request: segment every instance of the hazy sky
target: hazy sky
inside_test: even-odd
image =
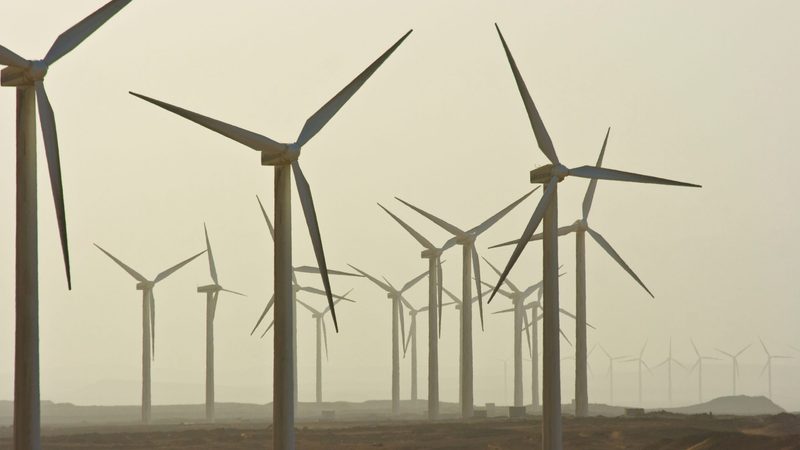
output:
[[[617,354],[633,354],[649,338],[646,358],[652,365],[665,357],[670,336],[677,359],[694,362],[689,336],[708,354],[754,344],[742,357],[741,393],[766,393],[760,335],[775,352],[800,357],[787,346],[800,346],[797,269],[799,215],[796,211],[800,92],[800,36],[795,25],[800,7],[795,1],[529,2],[438,1],[388,2],[141,1],[133,2],[72,53],[51,67],[46,83],[58,124],[73,269],[73,291],[67,292],[43,155],[40,151],[40,278],[42,398],[79,403],[138,403],[141,368],[141,298],[133,280],[90,244],[97,242],[148,277],[204,248],[202,224],[207,221],[222,284],[248,294],[248,298],[221,297],[216,316],[217,401],[271,401],[272,343],[248,336],[272,289],[272,245],[255,199],[257,193],[272,208],[273,169],[261,166],[255,152],[126,94],[132,89],[285,141],[293,141],[307,118],[411,27],[415,32],[304,150],[301,160],[313,192],[330,267],[346,269],[347,262],[401,284],[427,267],[411,237],[375,205],[379,201],[438,244],[450,236],[393,199],[396,194],[463,228],[476,225],[531,188],[527,172],[543,163],[493,24],[499,22],[563,162],[574,166],[594,163],[607,126],[613,126],[604,165],[702,184],[702,190],[599,182],[591,220],[655,293],[654,301],[592,241],[587,244],[590,345],[600,343]],[[331,360],[324,367],[326,400],[359,400],[390,397],[390,305],[384,293],[364,280],[333,279],[334,291],[351,289],[359,303],[338,308],[341,332],[330,339]],[[205,298],[195,288],[210,281],[204,258],[158,285],[153,403],[203,402]],[[14,227],[14,89],[2,88],[0,102],[0,272],[0,398],[12,398]],[[4,4],[0,43],[31,59],[42,57],[58,34],[100,6],[103,0],[33,0]],[[486,332],[475,332],[475,402],[511,400],[511,316],[487,316]],[[480,253],[498,265],[505,264],[511,249],[487,250],[489,245],[518,237],[540,196],[538,192],[477,241]],[[457,400],[457,320],[452,309],[446,313],[440,350],[443,400]],[[313,400],[314,322],[299,311],[300,400]],[[800,393],[793,385],[800,374],[800,360],[775,363],[774,398],[787,409],[800,410]],[[560,220],[564,225],[577,219],[587,181],[570,178],[560,186]],[[510,277],[519,285],[533,283],[541,277],[541,245],[530,245]],[[574,311],[574,240],[560,241],[566,276],[561,279],[561,305]],[[294,263],[315,264],[308,234],[295,196]],[[590,401],[608,401],[606,364],[599,351],[591,355]],[[706,369],[706,398],[730,393],[729,364],[720,362]],[[617,402],[635,402],[633,364],[618,367]],[[666,404],[664,371],[645,376],[646,404]],[[675,375],[676,403],[691,403],[696,397],[696,376]],[[460,292],[460,249],[446,253],[445,284]],[[425,397],[426,338],[424,320],[420,321],[420,390]],[[573,362],[563,363],[563,398],[572,399]],[[416,305],[428,301],[424,281],[407,296]],[[409,359],[403,360],[401,390],[407,399]],[[509,362],[509,394],[504,394],[503,359]],[[509,306],[500,297],[486,311]],[[304,275],[303,282],[320,285],[318,277]],[[565,319],[564,330],[573,336],[574,325]],[[530,397],[526,362],[525,402]],[[321,306],[325,299],[303,297]]]

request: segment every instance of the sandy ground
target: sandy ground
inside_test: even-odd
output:
[[[788,414],[757,417],[688,416],[665,414],[650,414],[639,418],[611,418],[597,417],[584,419],[566,418],[564,422],[565,449],[689,449],[695,450],[718,449],[800,449],[800,417]],[[354,422],[300,424],[297,437],[299,449],[325,450],[398,449],[540,449],[540,418],[440,422],[435,424],[419,422],[392,422],[372,423]],[[154,425],[147,428],[137,425],[126,426],[45,428],[43,440],[43,449],[271,449],[271,433],[266,424],[248,424],[188,425]],[[11,449],[9,431],[6,427],[0,435],[0,449]]]

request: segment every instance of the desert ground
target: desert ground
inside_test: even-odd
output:
[[[771,416],[740,416],[684,415],[665,413],[649,413],[640,417],[596,417],[581,419],[567,417],[564,422],[565,447],[575,449],[689,449],[695,450],[718,449],[800,449],[800,416],[785,413]],[[346,422],[337,423],[311,422],[299,424],[297,437],[299,449],[349,449],[540,449],[540,417],[529,417],[520,419],[498,418],[468,421],[447,421],[430,424],[418,421]],[[42,448],[51,450],[70,449],[271,449],[271,432],[267,423],[227,423],[223,424],[170,424],[149,426],[129,425],[45,427]],[[4,427],[0,445],[0,449],[11,449],[10,430]]]

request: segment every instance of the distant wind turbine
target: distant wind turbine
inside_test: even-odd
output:
[[[244,296],[244,294],[223,288],[219,283],[216,267],[208,235],[207,228],[204,223],[204,229],[207,248],[206,251],[208,257],[210,274],[213,284],[197,287],[197,293],[205,293],[206,297],[206,369],[205,404],[206,419],[213,422],[215,418],[215,392],[214,369],[214,321],[218,297],[220,292],[225,292],[240,296]]]
[[[291,273],[292,283],[292,306],[293,310],[292,314],[293,320],[292,326],[293,340],[293,350],[292,348],[294,383],[294,400],[296,406],[298,397],[298,375],[297,328],[297,316],[296,312],[297,296],[297,292],[304,291],[326,296],[326,291],[299,285],[297,280],[296,273],[322,274],[318,267],[306,266],[294,266]],[[266,224],[272,240],[275,244],[275,229],[259,197],[256,196],[261,212]],[[272,295],[250,335],[252,335],[267,313],[274,303],[274,294]],[[360,275],[328,268],[327,273],[328,276],[332,275],[360,277]],[[332,298],[338,298],[334,294]],[[262,339],[266,332],[261,335]]]
[[[411,384],[411,400],[417,401],[418,397],[418,369],[417,346],[417,315],[421,312],[429,311],[429,306],[425,306],[420,308],[416,308],[404,298],[400,297],[408,311],[410,319],[409,331],[404,344],[404,355],[406,355],[409,347],[411,347],[411,372],[410,376]],[[442,307],[449,306],[452,302],[440,305]],[[439,339],[435,334],[433,339]],[[434,315],[433,320],[437,320]],[[429,321],[431,319],[429,314]]]
[[[409,290],[428,274],[427,270],[406,283],[399,289],[396,288],[387,280],[382,281],[351,265],[349,266],[358,272],[382,289],[387,293],[387,297],[392,301],[392,324],[391,328],[392,338],[392,378],[391,382],[392,392],[392,414],[398,414],[400,406],[400,358],[399,353],[400,347],[405,341],[404,303],[409,303],[403,298],[403,293]]]
[[[275,313],[273,403],[273,446],[277,449],[295,449],[294,417],[296,398],[294,364],[286,364],[293,361],[295,348],[293,327],[295,308],[291,293],[292,254],[291,247],[291,179],[293,174],[325,289],[335,329],[338,333],[338,326],[318,222],[310,188],[299,164],[301,150],[332,118],[409,35],[409,31],[307,120],[294,143],[281,143],[264,136],[131,91],[131,94],[176,114],[260,152],[262,165],[275,167],[275,213],[276,233],[274,257]]]
[[[601,344],[600,348],[607,357],[609,362],[609,367],[608,371],[609,375],[609,405],[613,407],[614,399],[614,362],[622,359],[629,358],[629,356],[620,355],[616,356],[612,356]]]
[[[38,245],[36,115],[37,103],[55,209],[68,287],[71,291],[71,275],[59,148],[54,112],[48,98],[44,85],[44,79],[50,66],[74,49],[132,0],[113,0],[58,36],[42,60],[27,60],[0,44],[0,66],[6,66],[0,73],[0,86],[16,88],[16,235],[15,270],[15,346],[13,438],[15,448],[38,450],[41,446],[39,340]]]
[[[738,357],[748,349],[753,344],[749,344],[735,353],[729,353],[718,348],[716,348],[717,351],[731,358],[732,364],[732,395],[736,396],[737,392],[737,378],[739,375],[739,370]]]
[[[774,355],[770,353],[763,341],[759,337],[759,340],[764,351],[766,356],[766,359],[764,367],[761,372],[760,376],[763,376],[765,371],[767,372],[768,382],[768,398],[772,400],[772,359],[790,359],[791,357],[783,355]]]
[[[141,422],[147,424],[151,422],[151,361],[154,357],[155,323],[155,302],[153,291],[156,284],[165,279],[179,269],[206,252],[205,250],[161,272],[151,281],[96,244],[94,245],[130,275],[137,280],[136,289],[142,291],[142,381],[142,399]]]
[[[640,407],[643,403],[642,388],[642,367],[646,368],[648,372],[652,374],[652,372],[649,366],[643,358],[643,355],[646,349],[647,345],[647,341],[646,340],[637,357],[633,357],[622,362],[636,362],[638,367],[638,401]]]
[[[696,362],[690,367],[689,371],[690,373],[697,369],[698,371],[698,402],[702,404],[703,398],[703,360],[718,360],[720,359],[712,356],[705,356],[700,353],[696,345],[692,339],[689,339],[692,345],[697,358]]]
[[[543,258],[544,284],[544,355],[543,359],[544,373],[544,398],[542,428],[543,450],[562,449],[560,362],[558,332],[559,328],[558,317],[559,300],[557,275],[558,271],[558,210],[557,187],[559,183],[569,176],[584,178],[684,186],[697,186],[691,184],[588,165],[570,169],[561,163],[556,153],[555,148],[498,26],[495,24],[540,149],[551,163],[530,171],[530,183],[546,185],[542,198],[533,213],[489,300],[492,299],[540,224],[544,220]]]
[[[311,312],[316,324],[316,364],[315,368],[316,376],[316,404],[322,404],[322,341],[324,338],[324,342],[326,361],[328,358],[328,345],[327,330],[324,318],[327,313],[330,312],[330,307],[326,307],[324,310],[320,311],[301,300],[296,301]],[[334,306],[342,300],[354,303],[356,302],[346,297],[352,292],[352,289],[334,301]]]
[[[422,259],[428,259],[428,304],[427,308],[428,314],[428,420],[434,420],[438,418],[439,408],[438,339],[441,335],[442,299],[442,279],[441,256],[443,249],[437,247],[409,225],[380,204],[378,205],[406,230],[424,249],[421,254]],[[416,378],[411,384],[416,385]],[[438,311],[438,323],[437,320],[437,309]]]
[[[472,305],[468,300],[472,298],[471,286],[473,277],[472,273],[474,269],[474,278],[478,297],[481,325],[483,330],[483,306],[481,289],[480,261],[475,242],[477,238],[495,224],[519,204],[532,194],[537,189],[533,189],[480,224],[466,231],[459,228],[399,198],[396,199],[421,214],[453,235],[442,247],[442,251],[446,250],[457,244],[462,246],[462,302],[464,306],[462,312],[462,338],[461,377],[461,399],[462,418],[472,418],[474,406],[473,395],[473,363],[472,340]]]
[[[662,366],[666,365],[667,369],[668,379],[668,397],[669,405],[672,406],[673,402],[672,364],[673,363],[686,370],[686,366],[679,361],[674,358],[672,352],[672,339],[670,339],[669,344],[669,349],[667,358],[652,368],[655,370]]]

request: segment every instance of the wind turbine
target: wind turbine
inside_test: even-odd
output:
[[[607,357],[609,362],[609,380],[610,398],[609,405],[613,407],[614,399],[614,362],[626,358],[630,357],[626,355],[613,356],[600,344],[600,348]]]
[[[417,314],[421,312],[429,311],[430,307],[427,305],[420,308],[416,308],[401,296],[401,299],[408,311],[411,320],[408,335],[404,344],[404,355],[406,355],[409,345],[411,348],[411,372],[410,376],[411,382],[411,400],[416,401],[418,398],[418,386],[417,382],[418,378],[417,338]],[[450,303],[442,304],[441,307],[448,306],[455,303],[451,302]],[[433,320],[436,320],[434,313]],[[431,320],[430,314],[428,319]],[[436,340],[436,335],[433,336]],[[429,375],[430,377],[430,368]]]
[[[71,275],[59,147],[54,113],[44,86],[44,79],[51,65],[74,49],[132,0],[113,0],[58,36],[42,60],[27,60],[0,44],[0,66],[6,66],[0,73],[0,86],[16,87],[16,159],[16,194],[15,309],[16,319],[13,434],[15,449],[40,449],[39,329],[38,318],[39,303],[38,292],[38,243],[36,121],[37,103],[55,209],[68,287],[71,291]]]
[[[679,361],[673,358],[672,349],[672,339],[670,339],[669,344],[669,349],[667,358],[660,363],[656,365],[653,369],[657,369],[662,366],[666,365],[667,369],[668,377],[668,396],[669,404],[671,407],[673,403],[672,390],[672,364],[674,363],[681,367],[681,368],[686,369],[686,366]]]
[[[764,368],[763,368],[760,376],[763,376],[764,372],[767,371],[768,381],[768,397],[771,401],[772,397],[772,359],[790,359],[791,357],[783,355],[772,355],[768,350],[766,346],[763,341],[759,338],[762,347],[766,355],[766,360]]]
[[[429,273],[426,271],[408,281],[399,289],[395,288],[386,278],[382,281],[363,271],[352,265],[349,266],[355,270],[375,284],[386,292],[388,297],[392,302],[392,324],[391,328],[392,338],[392,414],[398,414],[400,406],[400,386],[399,351],[400,347],[405,341],[404,303],[409,303],[403,298],[403,293],[407,291],[416,284]]]
[[[328,358],[328,349],[327,330],[324,319],[325,315],[331,310],[329,306],[321,311],[317,310],[301,300],[296,301],[312,313],[312,317],[315,321],[316,325],[316,404],[322,404],[322,340],[324,339],[326,361]],[[341,297],[334,300],[334,305],[343,300],[354,303],[356,302],[345,297],[353,290],[350,290]]]
[[[225,292],[240,296],[244,296],[244,294],[223,288],[219,282],[215,263],[208,235],[207,228],[204,223],[204,229],[207,248],[206,250],[208,257],[210,274],[213,284],[201,286],[197,288],[197,293],[205,293],[206,297],[206,371],[205,404],[206,419],[213,422],[215,418],[215,392],[214,369],[214,321],[218,297],[220,292]]]
[[[576,417],[587,417],[589,412],[587,365],[588,363],[586,322],[587,318],[586,297],[586,232],[654,299],[651,292],[611,245],[601,234],[589,226],[588,220],[598,179],[593,177],[590,182],[584,197],[582,208],[582,218],[569,225],[558,229],[558,236],[564,236],[574,232],[576,240],[576,312],[577,318],[576,335],[575,396]],[[595,167],[601,167],[610,131],[610,127],[607,132]],[[531,241],[541,240],[544,234],[540,233],[532,236]],[[510,241],[490,248],[516,244],[518,241]]]
[[[532,368],[531,372],[532,384],[532,406],[538,409],[540,406],[540,398],[539,379],[538,322],[543,319],[543,314],[537,314],[541,307],[541,289],[537,291],[537,301],[526,305],[524,309],[530,309],[531,313],[531,319],[527,319],[527,314],[523,316],[525,324],[524,331],[532,330],[528,334],[529,349],[531,353],[531,358]],[[563,330],[559,330],[560,334],[567,342],[571,346],[573,345]],[[576,317],[564,309],[560,309],[561,313],[575,319]],[[494,313],[496,314],[505,312],[509,312],[512,310],[504,310]]]
[[[461,299],[457,297],[451,292],[445,288],[443,288],[443,292],[455,303],[454,309],[458,311],[459,317],[459,377],[458,396],[459,405],[461,405],[463,400],[462,395],[464,391],[462,387],[463,378],[462,373],[464,366],[463,362],[464,356],[464,345],[465,341],[464,336],[464,312],[463,303]],[[471,303],[479,302],[482,295],[490,293],[488,290],[475,295],[472,299]]]
[[[150,423],[151,417],[151,361],[154,357],[155,319],[155,301],[153,293],[155,285],[169,276],[199,256],[206,252],[205,250],[159,273],[151,281],[96,244],[94,245],[130,275],[137,280],[136,289],[142,291],[142,402],[141,421],[146,424]]]
[[[420,257],[428,260],[428,278],[429,282],[428,293],[428,348],[428,420],[434,420],[438,418],[439,410],[438,339],[441,335],[442,282],[441,255],[444,250],[437,247],[401,219],[379,204],[381,208],[406,230],[419,243],[424,247]],[[411,385],[416,386],[416,368],[413,368],[414,378]],[[436,318],[438,308],[438,324]],[[417,364],[415,356],[413,364]]]
[[[275,212],[276,234],[274,255],[275,312],[273,415],[273,441],[275,449],[293,449],[295,445],[294,421],[295,399],[295,365],[285,363],[292,360],[295,347],[293,326],[295,306],[291,294],[292,253],[291,248],[291,179],[294,175],[301,203],[327,296],[335,329],[338,333],[338,326],[317,217],[309,185],[299,164],[301,150],[333,117],[367,80],[409,35],[410,30],[352,81],[306,121],[296,141],[292,143],[280,143],[262,135],[135,93],[131,94],[176,114],[260,152],[262,165],[274,166],[275,178]]]
[[[646,368],[648,372],[652,374],[652,372],[649,366],[643,358],[643,355],[647,346],[647,342],[646,340],[637,357],[633,357],[622,362],[636,362],[638,367],[638,398],[639,406],[642,406],[643,402],[642,397],[642,367]]]
[[[490,299],[494,296],[541,222],[544,220],[543,238],[544,304],[544,401],[542,428],[543,449],[548,450],[562,448],[560,381],[560,361],[558,335],[558,282],[557,278],[558,266],[558,217],[557,185],[568,176],[593,179],[598,179],[683,186],[697,186],[691,184],[610,169],[592,166],[584,166],[570,169],[563,165],[558,158],[553,144],[536,107],[527,89],[514,60],[498,26],[495,25],[514,76],[540,149],[551,163],[530,172],[530,183],[546,185],[543,195],[523,233]]]
[[[300,286],[297,280],[296,273],[302,273],[321,274],[319,267],[305,266],[294,266],[291,273],[292,281],[292,318],[293,348],[292,350],[294,382],[294,401],[296,406],[298,397],[298,388],[299,384],[297,380],[298,376],[297,327],[297,316],[296,312],[297,294],[300,291],[305,291],[322,295],[327,295],[326,292],[312,287]],[[261,212],[269,231],[271,239],[275,244],[275,231],[272,223],[259,197],[256,196]],[[274,303],[274,294],[268,303],[250,335],[252,335],[267,313]],[[332,269],[327,269],[327,276],[334,275],[360,277],[360,275]],[[338,298],[335,294],[332,298]]]
[[[739,370],[738,357],[752,345],[748,344],[736,353],[729,353],[722,350],[718,348],[716,348],[717,351],[731,358],[732,362],[732,395],[736,396],[736,386],[737,378],[739,374]]]
[[[457,244],[462,246],[463,263],[462,268],[462,303],[463,307],[462,314],[462,341],[461,376],[461,398],[462,418],[472,418],[474,406],[473,396],[472,317],[471,293],[472,273],[474,265],[476,289],[478,296],[481,324],[483,330],[483,308],[481,288],[480,267],[479,257],[475,246],[475,242],[479,235],[486,231],[537,189],[534,189],[526,194],[480,224],[468,230],[464,231],[433,215],[401,199],[396,199],[429,219],[453,235],[442,247],[441,252]]]
[[[702,396],[703,388],[703,376],[702,378],[703,370],[703,360],[718,360],[720,359],[715,357],[709,356],[702,356],[697,347],[692,339],[689,339],[692,345],[697,358],[696,362],[692,366],[689,371],[690,373],[696,369],[697,367],[698,371],[698,402],[702,403],[703,399],[703,394]]]

